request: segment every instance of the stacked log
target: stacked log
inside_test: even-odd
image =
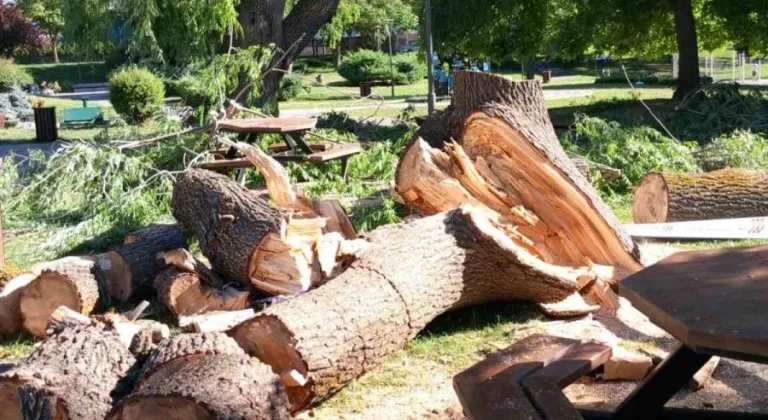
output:
[[[645,176],[635,191],[633,212],[635,223],[660,223],[765,216],[768,212],[768,171],[726,169],[707,173],[650,173]]]
[[[113,393],[118,395],[124,391],[121,383],[136,360],[122,343],[116,333],[94,326],[86,326],[69,329],[48,339],[24,361],[0,375],[0,403],[2,407],[1,419],[20,419],[24,418],[88,420],[104,418],[112,407]]]
[[[233,340],[222,334],[183,334],[169,340],[160,346],[150,355],[133,393],[121,401],[108,418],[115,420],[158,418],[170,420],[205,419],[290,419],[284,389],[269,367],[245,355]]]

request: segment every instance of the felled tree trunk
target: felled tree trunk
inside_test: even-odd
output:
[[[27,285],[33,281],[37,276],[37,274],[29,273],[24,273],[14,278],[6,284],[0,293],[0,337],[5,336],[19,332],[22,328],[23,320],[20,308],[20,300],[23,292]]]
[[[216,272],[231,281],[236,281],[271,294],[291,294],[306,291],[321,278],[320,270],[316,269],[314,247],[321,237],[326,221],[322,218],[302,218],[292,217],[297,208],[282,209],[271,206],[267,201],[227,177],[204,170],[192,170],[174,187],[173,206],[174,217],[199,237],[202,250]],[[301,204],[282,187],[269,189],[275,198],[281,196],[281,201],[288,205]]]
[[[633,212],[635,223],[657,223],[764,216],[768,213],[768,171],[726,169],[714,172],[689,174],[685,173],[650,173],[645,176],[635,191]]]
[[[107,253],[99,256],[99,268],[111,298],[123,303],[131,298],[143,297],[152,292],[153,281],[159,270],[155,262],[155,257],[159,252],[186,247],[186,240],[180,226],[176,224],[156,224],[128,234],[123,244],[114,247]]]
[[[233,340],[222,334],[182,334],[167,341],[153,352],[148,359],[141,377],[133,393],[127,397],[111,412],[109,419],[132,419],[160,418],[169,420],[206,419],[290,419],[284,388],[269,367],[245,355]]]
[[[38,412],[38,419],[51,419],[91,420],[104,418],[112,406],[112,392],[120,393],[120,383],[136,360],[121,342],[117,334],[94,326],[87,326],[68,329],[48,339],[23,362],[0,375],[0,419],[11,419],[34,418],[22,416],[22,412]]]
[[[352,380],[379,364],[384,357],[401,348],[434,318],[448,311],[485,302],[522,299],[538,302],[558,301],[578,291],[581,279],[593,279],[597,276],[591,268],[577,269],[560,267],[538,260],[508,237],[493,220],[478,209],[467,208],[446,214],[440,214],[404,224],[379,228],[367,237],[371,244],[347,270],[323,286],[291,299],[275,304],[229,332],[247,352],[268,364],[283,378],[294,410],[299,410],[332,394]]]
[[[180,271],[174,268],[170,268],[158,275],[155,281],[155,287],[159,300],[169,308],[177,318],[184,316],[194,315],[212,311],[233,311],[245,309],[249,306],[249,293],[229,287],[212,287],[205,284],[198,273]]]
[[[68,257],[48,264],[41,270],[39,275],[25,287],[20,297],[19,306],[23,321],[23,328],[28,332],[38,337],[46,337],[46,328],[50,315],[60,306],[65,306],[77,312],[87,315],[99,306],[103,306],[105,293],[97,277],[97,263],[95,257]]]

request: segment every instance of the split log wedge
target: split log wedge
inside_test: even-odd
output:
[[[182,230],[178,224],[155,224],[131,233],[126,236],[123,244],[114,247],[108,252],[99,256],[99,268],[111,298],[120,302],[125,302],[132,298],[144,298],[153,291],[153,282],[159,270],[155,262],[155,256],[160,252],[186,247],[187,243]]]
[[[45,337],[47,324],[51,314],[60,306],[65,306],[86,316],[100,305],[104,304],[104,292],[97,277],[97,266],[96,257],[83,257],[68,257],[46,264],[38,276],[25,287],[20,297],[19,306],[23,321],[23,329],[38,337]]]
[[[45,410],[34,418],[49,420],[59,419],[82,420],[103,419],[111,408],[113,401],[111,393],[123,393],[122,382],[135,361],[116,333],[93,326],[71,328],[48,339],[24,361],[0,375],[0,420],[15,420],[27,418],[22,412],[35,412],[35,405]]]
[[[173,196],[173,214],[186,228],[195,233],[200,240],[201,249],[216,272],[225,278],[256,288],[270,294],[291,294],[305,291],[321,278],[320,265],[315,263],[314,246],[321,237],[325,222],[324,218],[299,219],[290,217],[290,212],[271,206],[267,201],[225,176],[204,170],[191,170],[175,186]]]
[[[177,318],[205,313],[212,311],[235,311],[249,308],[249,293],[232,287],[214,288],[205,284],[198,273],[192,272],[183,272],[171,267],[159,274],[155,280],[155,287],[159,300],[168,307]]]
[[[589,269],[575,269],[553,265],[540,260],[510,239],[497,223],[480,210],[465,208],[375,230],[366,237],[370,244],[345,271],[321,287],[271,306],[233,329],[229,333],[248,353],[269,364],[284,381],[294,411],[302,409],[331,395],[351,381],[379,364],[384,357],[402,348],[436,317],[451,310],[493,301],[526,300],[537,302],[557,302],[580,290],[579,279],[596,275]],[[291,376],[305,379],[300,381],[288,380]]]
[[[633,212],[635,223],[658,223],[703,220],[754,217],[768,215],[768,171],[727,169],[708,173],[650,173],[645,176],[635,191]]]
[[[270,367],[244,354],[233,340],[221,334],[183,334],[172,339],[157,348],[148,359],[142,376],[133,393],[121,401],[107,418],[115,420],[126,420],[154,418],[169,420],[240,419],[267,420],[289,419],[288,401],[284,389],[277,376],[271,372]]]

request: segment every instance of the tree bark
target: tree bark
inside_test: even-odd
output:
[[[97,277],[97,270],[96,257],[68,257],[48,264],[41,270],[39,275],[25,287],[20,298],[19,305],[23,320],[23,326],[26,331],[38,337],[46,337],[47,324],[51,314],[60,306],[66,306],[82,314],[87,315],[97,308],[104,305],[104,292]]]
[[[493,301],[524,300],[539,302],[557,302],[578,291],[580,280],[596,277],[592,269],[565,269],[537,260],[507,237],[493,222],[478,209],[467,208],[416,220],[410,223],[379,228],[367,237],[370,245],[348,269],[324,285],[307,293],[273,305],[233,329],[230,333],[247,352],[268,364],[283,378],[294,412],[330,396],[352,380],[376,366],[388,355],[400,349],[438,315],[460,308]],[[305,381],[289,381],[291,371],[296,371]]]
[[[51,37],[52,49],[54,61],[57,64],[61,63],[60,62],[58,54],[58,34],[52,34]]]
[[[633,212],[635,223],[658,223],[765,216],[768,212],[768,171],[761,171],[728,169],[714,172],[692,174],[680,173],[650,173],[645,176],[635,191]]]
[[[340,41],[335,49],[335,68],[338,70],[340,68],[342,61],[342,41]]]
[[[118,420],[161,418],[170,420],[205,419],[290,419],[285,392],[277,376],[272,373],[269,367],[245,355],[233,340],[222,334],[183,334],[173,338],[154,351],[147,361],[141,377],[133,393],[124,399],[112,412],[108,418]]]
[[[687,94],[697,89],[700,85],[700,77],[697,36],[695,20],[692,5],[692,0],[672,0],[674,3],[674,9],[675,27],[679,58],[678,62],[679,68],[677,86],[674,96],[677,99],[681,99]]]
[[[528,65],[526,71],[526,79],[529,80],[534,80],[535,78],[535,65],[536,59],[535,55],[531,55],[528,60]]]
[[[99,269],[112,299],[121,302],[125,302],[132,298],[139,299],[149,296],[153,291],[153,281],[159,271],[155,260],[158,253],[188,246],[183,231],[178,224],[155,224],[128,234],[122,244],[114,247],[107,253],[99,256]]]
[[[272,64],[278,69],[287,70],[299,54],[312,40],[321,27],[330,20],[335,12],[340,0],[308,0],[297,2],[289,14],[285,16],[286,0],[242,0],[238,6],[238,18],[244,33],[240,46],[260,45],[265,46],[273,43],[279,50]],[[280,82],[283,76],[283,72],[273,72],[264,78],[260,101],[258,105],[263,107],[271,103],[276,103]],[[281,62],[277,62],[282,52],[294,45],[292,52]],[[242,87],[248,82],[243,80]]]
[[[91,420],[105,418],[113,403],[112,393],[119,394],[123,392],[123,381],[135,360],[116,334],[98,327],[89,326],[72,328],[48,339],[23,362],[0,375],[0,419],[6,420],[26,418],[21,413],[37,412],[39,419],[51,419]],[[33,407],[38,400],[45,410]]]

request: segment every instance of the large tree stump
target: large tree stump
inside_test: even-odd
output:
[[[714,172],[689,174],[681,173],[650,173],[645,176],[635,191],[633,212],[635,223],[658,223],[718,219],[754,217],[768,215],[768,171],[726,169]]]
[[[294,410],[299,410],[332,394],[352,380],[379,364],[384,357],[401,348],[438,315],[456,309],[485,302],[523,299],[538,302],[559,301],[579,291],[581,280],[595,279],[597,275],[591,268],[576,269],[560,267],[538,260],[508,237],[493,221],[479,210],[467,208],[446,214],[440,214],[404,224],[382,227],[367,235],[370,245],[347,270],[324,285],[294,298],[274,304],[229,332],[247,352],[268,364],[283,378]]]
[[[50,315],[60,306],[65,306],[84,315],[90,314],[96,307],[104,305],[104,291],[97,277],[97,263],[95,257],[69,257],[46,264],[37,277],[24,287],[19,303],[20,312],[23,319],[23,328],[28,332],[38,337],[46,337],[46,328]]]
[[[186,240],[180,226],[176,224],[155,224],[128,234],[123,243],[114,247],[108,252],[99,256],[99,266],[100,272],[110,296],[117,301],[124,302],[131,298],[142,298],[152,293],[153,289],[153,281],[159,270],[155,262],[156,255],[161,252],[186,247]]]
[[[19,420],[26,417],[21,412],[35,412],[35,404],[45,408],[36,418],[50,420],[58,419],[87,420],[102,419],[111,409],[113,401],[111,393],[120,393],[120,383],[135,361],[116,333],[92,326],[69,329],[48,339],[24,361],[0,375],[0,420]]]
[[[246,355],[232,339],[222,334],[182,334],[167,341],[154,350],[146,362],[142,375],[133,393],[121,401],[108,417],[117,420],[160,418],[169,420],[208,419],[290,419],[285,392],[276,375],[272,373],[269,367]]]

